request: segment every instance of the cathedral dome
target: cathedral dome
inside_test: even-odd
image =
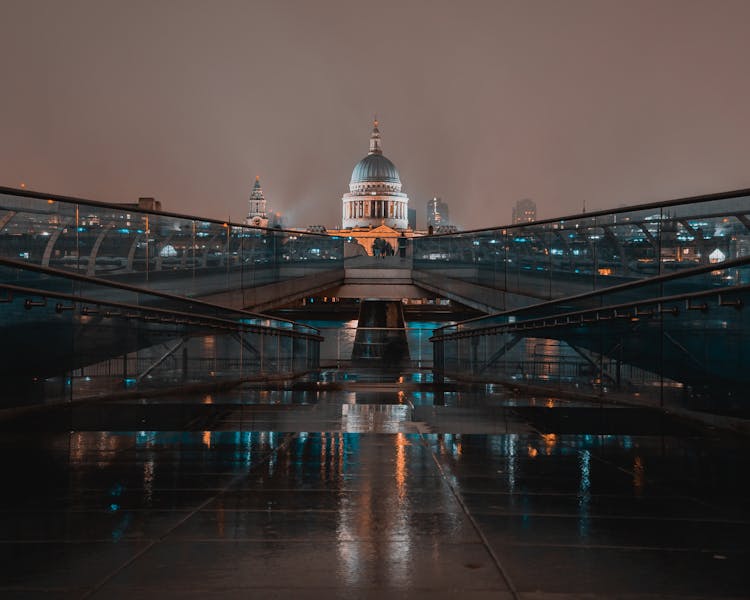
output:
[[[402,186],[399,174],[394,164],[383,155],[381,140],[376,119],[370,139],[370,146],[368,155],[358,162],[353,169],[349,186],[349,193],[343,195],[342,229],[359,228],[374,228],[382,225],[402,231],[408,227],[408,196],[401,191]]]
[[[398,172],[394,164],[387,158],[381,154],[377,153],[369,154],[356,164],[353,170],[350,182],[350,185],[371,182],[377,182],[397,184],[401,183]]]

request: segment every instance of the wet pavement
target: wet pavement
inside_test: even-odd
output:
[[[359,381],[322,389],[241,389],[214,395],[117,402],[77,408],[43,423],[44,432],[26,423],[0,433],[3,490],[0,499],[0,598],[454,598],[532,599],[613,598],[746,598],[750,596],[750,499],[748,439],[702,429],[644,410],[514,396],[501,390],[435,392],[434,387]]]

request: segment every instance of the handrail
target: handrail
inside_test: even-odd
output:
[[[450,236],[457,236],[501,229],[512,229],[571,220],[582,219],[658,208],[662,208],[750,196],[750,188],[729,191],[634,205],[612,209],[606,209],[585,213],[580,213],[526,223],[505,225],[493,227],[468,230],[452,233],[444,233],[434,234],[431,238]],[[326,233],[322,233],[283,229],[256,227],[245,224],[166,211],[153,211],[137,207],[124,207],[122,204],[98,201],[69,196],[39,192],[31,190],[0,186],[0,194],[8,194],[44,200],[51,200],[157,216],[163,216],[218,224],[272,232],[279,232],[297,235],[303,234],[307,236],[332,237]]]
[[[144,214],[159,217],[169,217],[195,221],[213,223],[222,226],[237,227],[268,232],[277,232],[295,235],[315,236],[324,238],[331,237],[327,234],[278,228],[267,228],[247,225],[247,224],[202,217],[167,211],[154,211],[137,207],[126,206],[116,203],[98,201],[63,195],[42,193],[37,191],[0,186],[0,194],[7,194],[43,200],[49,200],[115,210],[124,212]]]
[[[256,313],[240,309],[228,308],[192,298],[144,288],[109,280],[80,274],[51,267],[44,267],[23,261],[0,257],[0,266],[21,269],[83,282],[103,288],[115,288],[130,292],[163,298],[167,300],[178,302],[188,302],[205,308],[220,309],[244,314],[250,317],[272,320],[278,322],[283,322],[294,325],[299,323],[288,319],[272,317],[261,313]]]
[[[558,223],[562,221],[571,221],[646,210],[668,208],[681,205],[707,203],[712,201],[739,198],[750,195],[750,188],[696,196],[620,207],[613,209],[604,209],[592,212],[580,213],[530,222],[458,231],[460,232],[441,233],[433,234],[430,238],[459,237],[463,235],[500,230],[508,230],[526,227],[533,225],[540,225]]]
[[[468,319],[452,325],[447,325],[438,329],[437,331],[450,327],[472,323],[487,319],[502,317],[504,315],[516,315],[534,309],[562,304],[629,290],[647,286],[656,285],[676,279],[682,279],[718,270],[729,269],[741,266],[750,265],[750,256],[747,256],[707,265],[703,265],[677,272],[660,275],[619,284],[579,294],[538,303],[523,307]],[[734,286],[727,286],[719,289],[725,291],[731,289],[738,289]]]
[[[168,322],[175,323],[174,318],[179,317],[192,321],[184,324],[201,325],[205,324],[209,327],[231,328],[235,330],[244,330],[259,333],[267,333],[271,332],[289,337],[302,337],[310,339],[323,340],[316,328],[309,327],[318,333],[307,333],[289,329],[246,323],[229,319],[197,313],[163,309],[154,307],[146,307],[135,304],[89,298],[82,296],[33,288],[0,282],[0,289],[21,295],[58,299],[81,304],[112,307],[127,310],[137,311],[146,315],[158,315],[169,316],[171,320],[164,319],[160,322]],[[125,315],[119,314],[112,317],[121,316],[130,318]],[[226,309],[231,313],[231,309]]]
[[[527,328],[540,328],[545,326],[550,320],[567,319],[603,312],[611,312],[615,313],[619,310],[677,302],[730,293],[739,293],[750,291],[750,283],[726,288],[720,288],[646,299],[632,302],[598,307],[534,318],[525,321],[488,325],[487,327],[443,334],[439,333],[431,337],[428,341],[439,341],[499,333],[502,331]],[[551,326],[581,325],[579,323],[556,323]],[[741,305],[731,305],[735,308],[741,308]],[[439,328],[436,333],[446,328]]]

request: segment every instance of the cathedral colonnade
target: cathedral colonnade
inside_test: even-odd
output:
[[[343,218],[346,219],[372,218],[379,219],[389,218],[394,219],[404,219],[408,218],[408,202],[406,201],[381,198],[374,198],[366,200],[349,200],[345,201],[343,209]]]

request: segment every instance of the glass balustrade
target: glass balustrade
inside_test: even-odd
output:
[[[750,255],[750,197],[744,193],[729,194],[668,202],[497,228],[423,237],[414,239],[414,270],[426,272],[437,271],[441,276],[544,300],[570,296],[634,281],[734,259]]]
[[[203,296],[234,290],[251,288],[296,278],[343,269],[345,239],[320,234],[257,228],[236,224],[81,200],[3,189],[0,193],[0,256],[137,286],[185,296]]]
[[[743,415],[750,412],[743,400],[750,378],[750,318],[747,308],[750,297],[750,256],[711,266],[625,285],[574,298],[544,303],[527,308],[455,324],[436,330],[433,340],[435,368],[438,373],[451,378],[573,390],[579,393],[642,400],[658,405]]]
[[[0,259],[0,301],[4,344],[0,350],[0,368],[7,386],[3,408],[14,405],[74,399],[99,394],[189,385],[210,385],[271,377],[293,377],[318,368],[320,337],[317,329],[303,324],[209,304],[193,299],[138,289],[127,285]]]

